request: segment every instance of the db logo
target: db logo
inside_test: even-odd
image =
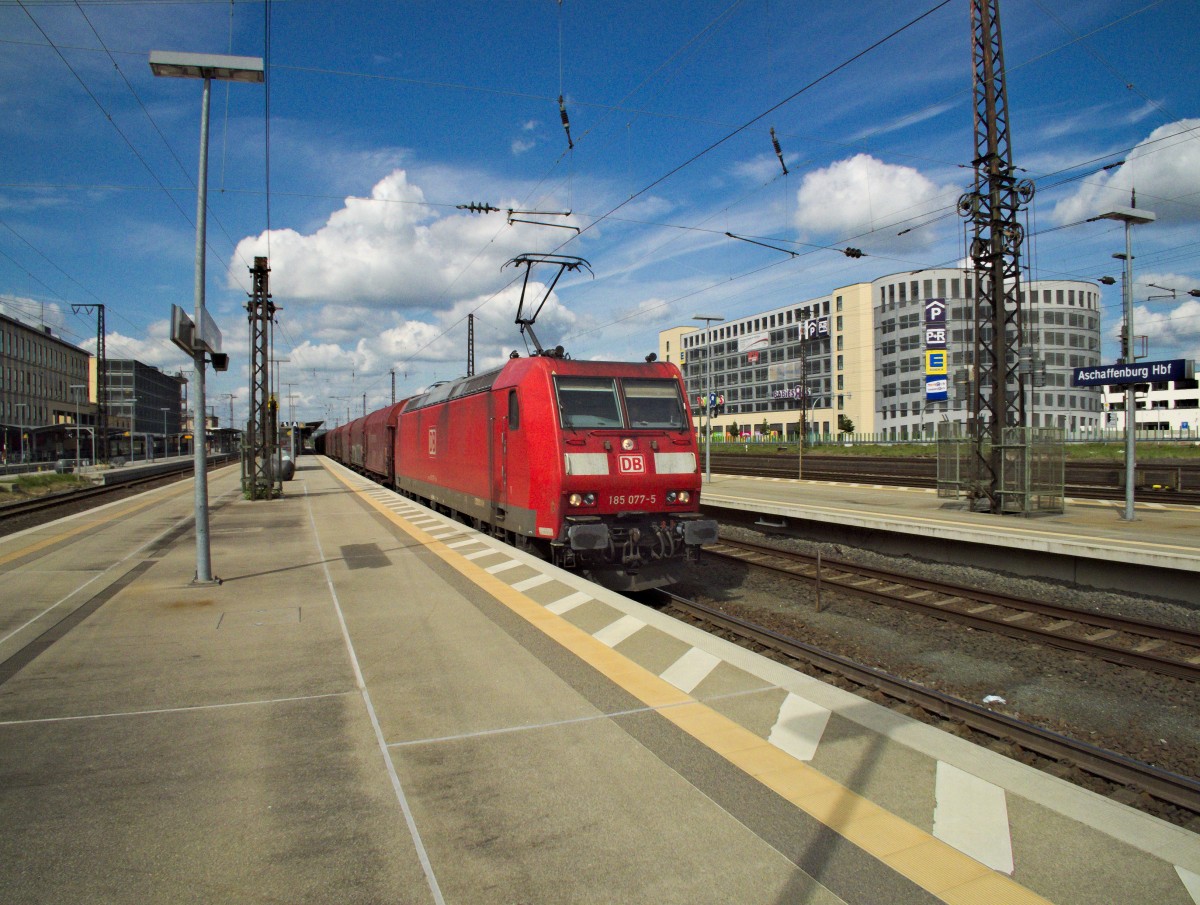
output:
[[[625,474],[644,474],[646,470],[644,457],[638,455],[618,455],[618,472]]]

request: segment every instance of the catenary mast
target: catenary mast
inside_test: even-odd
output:
[[[1001,482],[1005,427],[1027,426],[1023,392],[1017,391],[1022,330],[1019,254],[1024,235],[1018,219],[1018,209],[1032,199],[1034,188],[1030,180],[1018,180],[1014,174],[998,0],[971,0],[974,76],[975,188],[961,197],[958,209],[974,226],[969,256],[976,275],[976,302],[973,394],[972,403],[974,449],[972,500],[978,508],[998,513],[1006,510]]]

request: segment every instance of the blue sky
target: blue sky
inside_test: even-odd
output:
[[[67,339],[94,349],[95,316],[72,314],[72,304],[106,304],[109,356],[137,358],[171,372],[190,366],[167,338],[170,304],[191,310],[200,83],[150,75],[149,52],[165,50],[266,57],[268,85],[214,85],[210,146],[207,299],[234,363],[209,381],[210,403],[242,422],[248,398],[246,300],[254,255],[270,256],[280,385],[298,419],[334,418],[388,401],[393,367],[399,397],[466,372],[466,314],[476,313],[476,370],[526,348],[514,325],[520,274],[503,263],[524,251],[584,256],[595,272],[565,275],[536,325],[539,338],[580,358],[640,358],[657,347],[657,331],[703,314],[738,317],[899,271],[953,264],[961,258],[962,223],[953,206],[971,181],[974,150],[969,0],[842,3],[770,0],[441,2],[86,0],[0,0],[0,310],[47,323]],[[1129,200],[1130,187],[1159,220],[1134,230],[1136,325],[1152,359],[1200,356],[1200,253],[1200,6],[1192,0],[1005,0],[1001,8],[1014,161],[1037,186],[1024,261],[1037,279],[1117,277],[1122,227],[1086,219]],[[1116,360],[1120,283],[1104,290],[1104,361]],[[726,231],[793,248],[796,258],[725,237]],[[517,215],[581,230],[508,222],[507,209],[572,213]],[[569,150],[557,103],[563,95],[575,148]],[[502,209],[478,215],[457,208],[475,201]],[[774,127],[789,171],[785,176],[770,142]],[[839,253],[849,245],[865,251],[857,261]]]

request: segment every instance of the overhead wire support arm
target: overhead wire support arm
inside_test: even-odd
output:
[[[573,211],[545,211],[508,209],[507,221],[509,225],[516,223],[522,223],[574,230],[576,234],[580,234],[580,229],[574,225],[554,223],[537,220],[518,218],[515,214],[546,216],[554,216],[569,217]]]
[[[794,258],[799,256],[799,253],[791,250],[735,234],[728,231],[724,234],[728,237],[770,249],[779,251],[787,254]]]
[[[533,329],[533,325],[564,272],[585,269],[594,276],[590,263],[581,257],[542,253],[526,253],[517,256],[505,263],[502,268],[510,266],[524,266],[526,271],[523,280],[520,299],[515,323],[520,326],[521,335],[528,334],[534,346],[536,355],[546,355],[556,357],[563,357],[565,353],[561,345],[550,351],[543,349]],[[526,305],[526,296],[532,267],[536,264],[547,264],[558,267],[558,271],[547,287],[540,301],[535,306],[531,303]]]
[[[779,251],[787,254],[794,258],[800,256],[800,253],[791,250],[736,234],[727,231],[725,234],[728,237],[770,249]],[[867,254],[860,249],[853,247],[849,247],[842,249],[836,249],[831,246],[813,246],[820,248],[825,248],[839,251],[847,257],[852,258],[860,258]]]

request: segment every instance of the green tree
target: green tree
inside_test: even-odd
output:
[[[840,432],[847,433],[853,432],[855,428],[853,421],[843,414],[838,414],[838,428]]]

